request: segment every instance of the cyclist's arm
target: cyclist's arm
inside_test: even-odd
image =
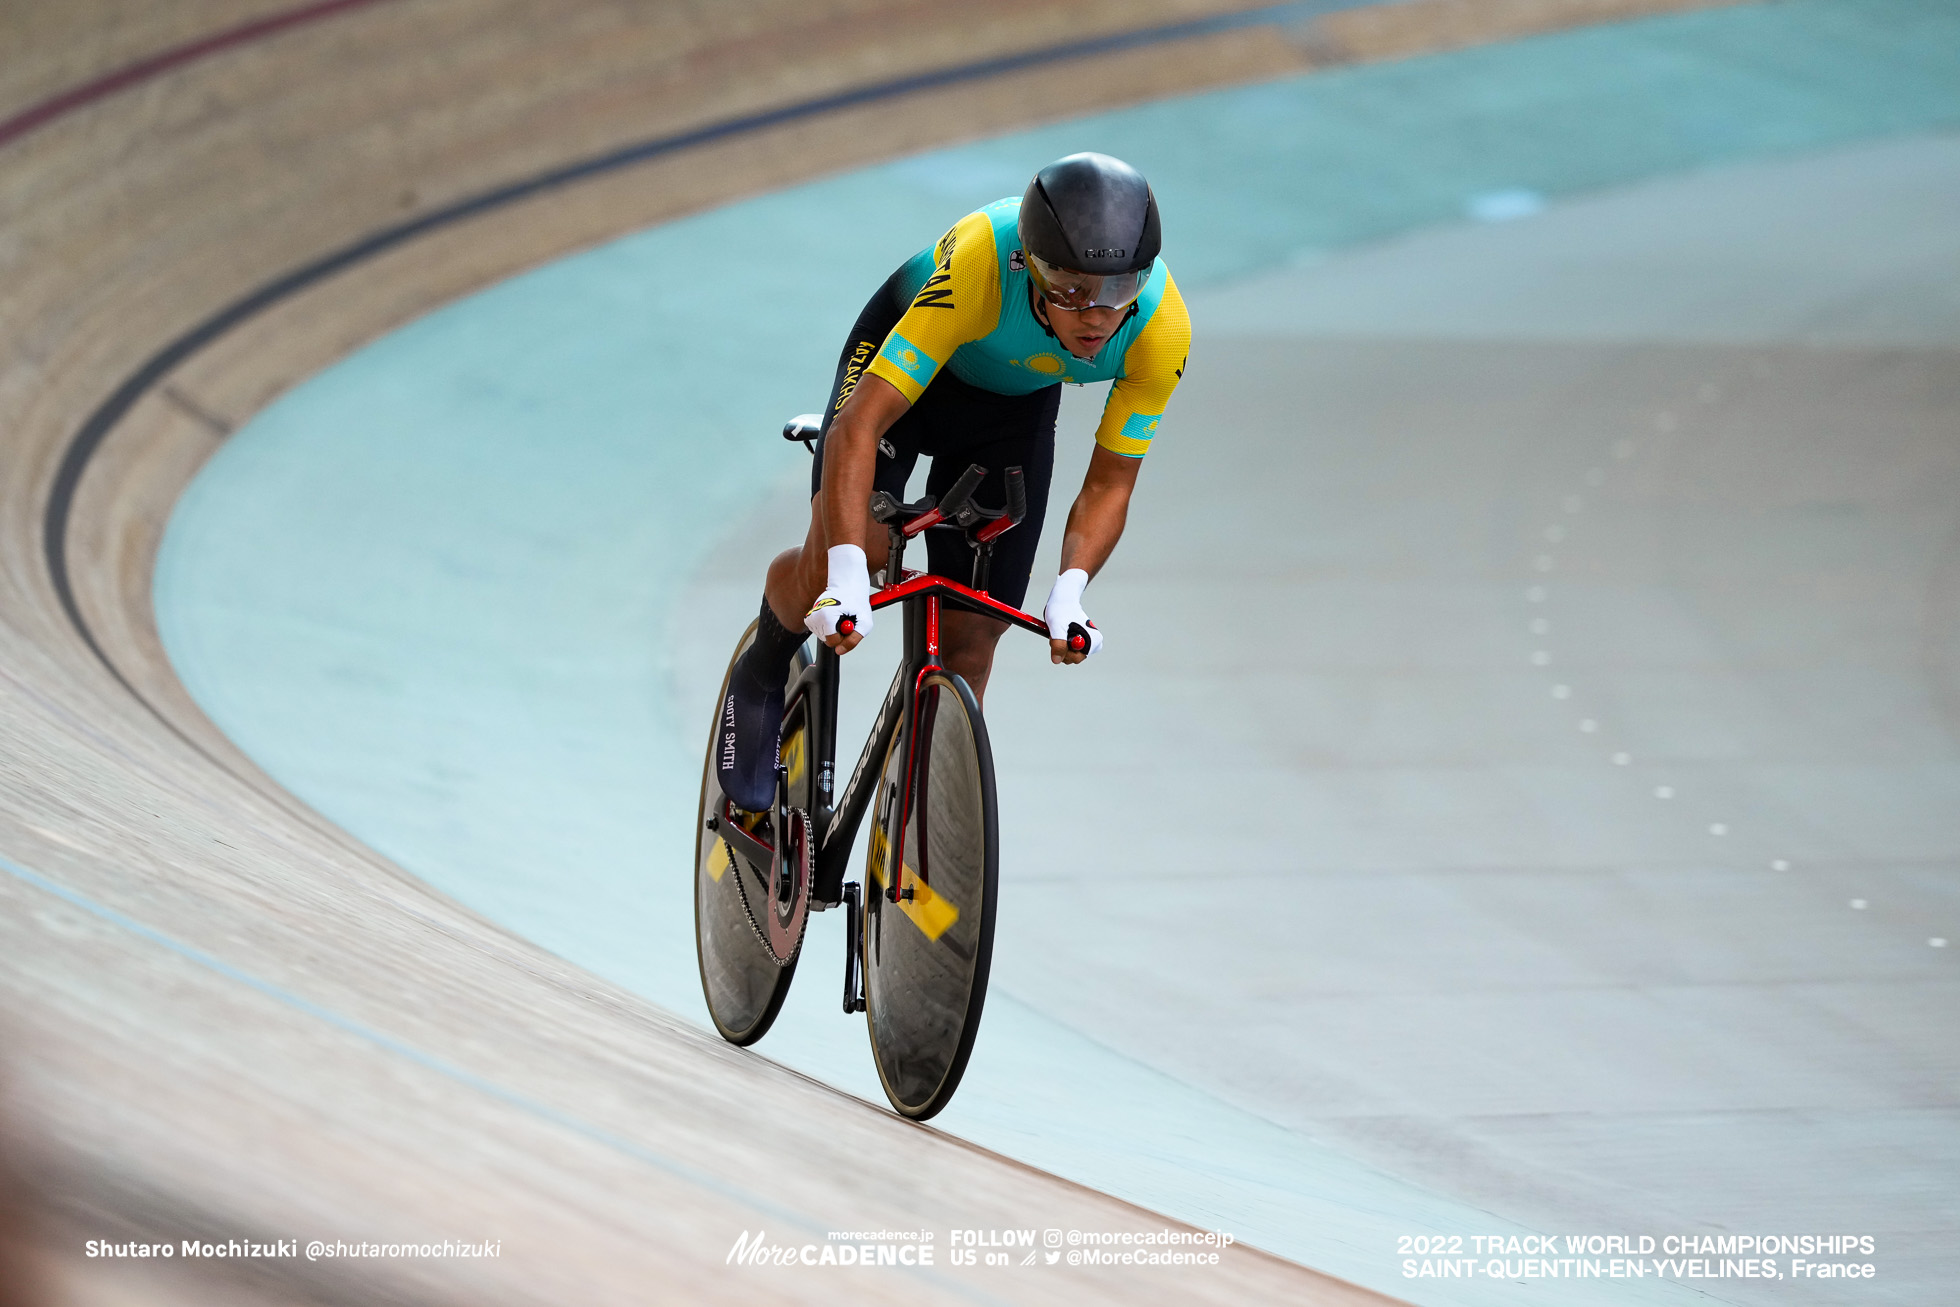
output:
[[[1070,512],[1062,544],[1061,573],[1079,569],[1093,578],[1109,558],[1124,531],[1129,503],[1142,461],[1185,366],[1191,333],[1188,314],[1169,272],[1158,308],[1125,354],[1124,373],[1112,387],[1083,486]],[[1051,657],[1055,662],[1076,663],[1087,657],[1087,652],[1070,652],[1062,639],[1051,639]]]
[[[1100,447],[1093,451],[1084,483],[1070,511],[1063,540],[1060,570],[1081,569],[1093,578],[1109,558],[1125,528],[1128,507],[1141,465],[1141,458],[1123,456]]]
[[[912,403],[899,390],[873,373],[864,375],[825,435],[820,501],[827,545],[850,544],[865,548],[868,516],[867,505],[872,492],[878,441]]]
[[[1123,531],[1129,501],[1143,457],[1184,370],[1191,336],[1189,317],[1176,286],[1165,271],[1166,286],[1156,310],[1126,352],[1123,375],[1112,386],[1083,488],[1071,510],[1063,546],[1062,571],[1079,568],[1093,577],[1112,552]]]
[[[1069,513],[1062,544],[1060,576],[1042,611],[1051,631],[1051,662],[1074,664],[1085,660],[1101,642],[1099,632],[1090,632],[1090,648],[1072,652],[1065,639],[1054,634],[1067,623],[1078,620],[1093,627],[1080,607],[1082,587],[1102,568],[1123,533],[1129,503],[1142,461],[1099,447],[1094,450],[1084,483]]]
[[[874,480],[878,441],[924,391],[938,371],[960,345],[991,333],[999,318],[999,289],[991,221],[984,212],[975,212],[954,226],[932,250],[933,264],[929,274],[825,434],[821,508],[826,546],[853,545],[867,553],[867,506]],[[860,640],[859,634],[828,637],[840,653],[852,649]]]

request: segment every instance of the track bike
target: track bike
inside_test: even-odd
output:
[[[876,1071],[893,1108],[910,1119],[928,1119],[944,1107],[960,1084],[979,1027],[990,969],[998,890],[998,816],[992,758],[985,724],[971,688],[940,661],[940,617],[948,607],[980,613],[1048,638],[1046,623],[987,594],[993,544],[1027,515],[1025,484],[1019,468],[1004,469],[1006,505],[987,511],[972,501],[987,470],[975,464],[939,499],[906,504],[881,491],[871,496],[871,515],[888,530],[889,554],[870,607],[903,609],[903,656],[849,780],[835,789],[839,656],[814,637],[799,648],[788,675],[774,800],[766,813],[737,809],[717,783],[717,752],[729,743],[721,716],[729,679],[723,676],[705,760],[696,837],[695,908],[699,969],[710,1014],[721,1036],[740,1046],[761,1040],[780,1011],[798,963],[809,912],[843,907],[848,913],[842,1003],[844,1013],[865,1012]],[[974,556],[969,584],[903,568],[906,542],[934,529],[963,531]],[[872,824],[862,883],[845,879],[859,827],[868,813]],[[784,437],[812,447],[820,419],[805,415],[784,426]],[[752,621],[729,660],[730,672],[755,636]],[[1071,648],[1087,648],[1087,632],[1070,627]]]

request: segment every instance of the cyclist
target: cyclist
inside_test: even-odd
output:
[[[873,490],[901,498],[919,455],[932,457],[925,490],[940,497],[970,462],[989,469],[975,501],[993,506],[1004,502],[1003,469],[1024,468],[1029,516],[996,547],[990,578],[993,595],[1019,608],[1025,597],[1048,495],[1061,384],[1113,380],[1087,475],[1067,519],[1059,574],[1044,606],[1054,664],[1081,663],[1103,643],[1082,607],[1083,591],[1120,539],[1139,466],[1185,366],[1190,334],[1188,314],[1160,253],[1160,223],[1153,192],[1135,168],[1106,155],[1081,152],[1041,168],[1021,198],[1005,198],[968,215],[892,274],[861,312],[840,358],[812,469],[812,515],[804,544],[781,553],[769,566],[756,639],[731,671],[718,769],[722,790],[740,808],[762,811],[772,802],[787,664],[810,633],[845,654],[873,629],[870,572],[884,565],[887,539],[867,510]],[[983,697],[1002,621],[950,609],[941,618],[942,661]],[[927,532],[932,572],[964,576],[966,544],[950,532]],[[1089,630],[1089,648],[1073,653],[1065,640],[1072,621]],[[848,615],[856,629],[840,635],[837,623]]]

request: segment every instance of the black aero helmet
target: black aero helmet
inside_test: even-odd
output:
[[[1142,175],[1128,164],[1106,155],[1086,151],[1060,159],[1039,170],[1026,190],[1019,214],[1018,233],[1032,279],[1047,300],[1061,308],[1124,307],[1140,294],[1161,247],[1160,222],[1153,192]]]

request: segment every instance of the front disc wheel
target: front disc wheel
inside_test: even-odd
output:
[[[863,948],[867,1021],[877,1071],[893,1108],[911,1119],[928,1119],[942,1109],[957,1089],[972,1051],[984,1004],[995,924],[998,870],[996,798],[990,748],[977,703],[962,677],[934,672],[921,681],[912,727],[897,732],[880,777],[867,871]],[[894,880],[905,897],[891,899]]]

